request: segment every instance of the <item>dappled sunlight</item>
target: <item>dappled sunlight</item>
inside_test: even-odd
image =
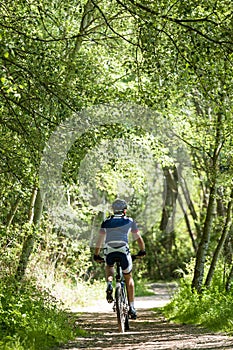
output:
[[[118,330],[116,315],[106,301],[102,301],[108,306],[109,310],[102,308],[103,304],[98,304],[95,308],[83,309],[86,312],[76,314],[78,326],[87,331],[88,336],[84,338],[80,337],[57,350],[77,350],[81,348],[92,350],[93,349],[104,349],[108,350],[113,349],[138,349],[153,350],[200,349],[208,350],[215,349],[233,349],[233,337],[228,337],[222,334],[208,332],[199,326],[181,325],[168,322],[162,315],[158,308],[151,310],[154,304],[158,303],[157,294],[162,304],[168,303],[168,286],[162,283],[153,285],[156,290],[161,293],[155,293],[155,297],[141,297],[136,300],[138,306],[140,300],[141,305],[146,307],[138,307],[138,318],[134,321],[130,319],[130,330],[124,333],[119,333]],[[152,302],[149,308],[148,301]],[[169,284],[170,290],[171,293],[171,284]]]
[[[220,334],[205,333],[203,329],[199,327],[184,325],[170,324],[161,316],[159,312],[153,312],[149,310],[138,309],[138,320],[130,322],[130,330],[123,334],[118,332],[116,317],[114,314],[104,313],[86,313],[81,315],[77,315],[77,321],[79,325],[89,332],[90,336],[83,338],[79,337],[74,341],[59,349],[76,350],[82,348],[91,349],[139,349],[154,350],[165,349],[169,350],[174,349],[222,349],[233,349],[233,338],[228,337]]]

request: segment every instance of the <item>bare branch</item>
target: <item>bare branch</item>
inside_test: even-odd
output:
[[[112,32],[125,41],[133,45],[134,46],[138,46],[138,44],[136,44],[133,42],[127,39],[126,38],[124,35],[122,35],[116,31],[115,30],[110,24],[105,15],[98,5],[92,0],[92,2],[100,12],[102,15],[106,24]]]

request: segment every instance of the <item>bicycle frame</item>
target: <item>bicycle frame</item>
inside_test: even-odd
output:
[[[117,312],[118,328],[121,333],[123,333],[127,330],[129,330],[129,319],[128,314],[129,308],[128,303],[128,299],[126,295],[125,287],[125,283],[122,271],[120,264],[120,260],[116,259],[116,281],[115,298],[114,303],[113,310]]]

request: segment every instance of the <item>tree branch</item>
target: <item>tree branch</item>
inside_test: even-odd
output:
[[[198,29],[187,25],[187,23],[200,23],[207,22],[212,24],[217,27],[218,27],[220,23],[214,21],[209,19],[210,14],[206,16],[201,18],[179,19],[166,15],[161,15],[157,12],[152,9],[133,0],[129,0],[130,3],[141,10],[145,12],[155,16],[158,18],[164,19],[177,24],[186,28],[190,31],[192,31],[203,37],[209,41],[219,45],[227,44],[232,45],[233,41],[232,40],[226,41],[222,40],[222,41],[217,40],[209,36]],[[140,14],[136,13],[130,9],[124,4],[120,0],[116,0],[121,6],[128,10],[132,15],[133,12],[135,16]]]
[[[110,24],[105,15],[99,6],[92,0],[91,0],[92,2],[101,14],[102,15],[104,20],[106,24],[112,32],[125,41],[129,43],[134,46],[136,46],[139,44],[136,44],[133,42],[127,39],[126,38],[126,37],[115,31],[115,30]]]

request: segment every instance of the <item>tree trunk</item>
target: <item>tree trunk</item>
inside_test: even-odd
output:
[[[223,200],[224,194],[224,192],[222,186],[217,189],[218,198],[217,196],[217,215],[220,216],[225,217],[227,209],[225,207],[222,198]]]
[[[194,224],[196,229],[197,235],[197,237],[199,237],[201,236],[200,225],[198,221],[198,217],[192,201],[191,198],[186,181],[184,180],[186,179],[181,179],[180,183],[181,185],[182,192],[184,196],[186,203],[190,211],[190,213],[193,219]],[[193,244],[196,245],[196,244],[197,243]]]
[[[35,240],[35,236],[36,230],[41,218],[42,210],[43,205],[41,197],[40,190],[34,187],[33,192],[31,198],[30,204],[29,217],[29,222],[31,225],[31,230],[28,236],[25,238],[17,270],[16,274],[16,278],[20,281],[24,277],[29,260],[34,246]]]
[[[182,199],[180,195],[178,195],[178,200],[181,208],[184,215],[185,220],[189,235],[192,242],[193,248],[196,253],[197,249],[197,246],[195,238],[193,233],[192,230],[188,215],[186,210],[183,204],[183,203]]]
[[[33,223],[36,228],[39,225],[42,214],[43,205],[43,201],[42,201],[40,189],[38,188],[36,197],[34,206],[34,210]]]
[[[214,216],[215,200],[215,196],[217,187],[216,183],[217,173],[218,160],[219,156],[223,143],[221,140],[222,132],[222,116],[220,112],[217,117],[216,126],[216,130],[215,145],[213,155],[211,159],[212,161],[211,172],[212,172],[210,180],[211,185],[210,188],[208,204],[206,214],[202,235],[198,248],[197,253],[194,274],[192,282],[192,288],[198,290],[196,291],[200,293],[202,289],[204,275],[204,271],[207,251],[209,246],[210,235]]]
[[[231,286],[233,278],[233,264],[232,266],[226,282],[226,290],[228,293],[231,289]]]
[[[69,53],[67,61],[66,70],[66,76],[65,83],[67,86],[70,82],[73,73],[76,68],[75,63],[75,58],[80,50],[82,44],[85,36],[90,25],[93,23],[94,19],[94,15],[95,5],[94,5],[92,0],[88,0],[85,5],[83,15],[79,29],[79,32],[77,36],[75,41],[73,50]]]
[[[160,224],[160,229],[162,232],[162,237],[161,242],[165,249],[169,252],[171,252],[174,243],[175,237],[174,227],[174,223],[176,208],[176,202],[178,194],[178,175],[177,170],[175,167],[171,170],[170,168],[165,167],[163,169],[165,181],[164,184],[164,204],[162,212],[162,216]]]
[[[28,220],[29,224],[32,224],[34,215],[34,207],[37,195],[38,189],[37,187],[34,187],[31,195],[29,207]]]
[[[221,237],[219,241],[213,256],[211,263],[206,280],[205,285],[207,287],[209,287],[211,283],[214,273],[218,259],[223,247],[227,237],[229,231],[229,227],[231,223],[232,208],[233,190],[232,188],[231,194],[231,198],[229,201],[227,209],[227,213],[225,222]]]
[[[10,228],[9,227],[11,224],[13,220],[19,205],[21,198],[20,194],[16,200],[16,201],[11,207],[11,209],[7,216],[6,223],[6,228]]]
[[[196,261],[193,280],[192,283],[192,288],[195,289],[199,292],[201,292],[204,274],[204,268],[206,257],[207,250],[209,246],[210,234],[214,213],[213,215],[215,204],[215,185],[213,185],[210,190],[209,200],[207,210],[205,223],[204,225],[202,237],[197,251]]]

